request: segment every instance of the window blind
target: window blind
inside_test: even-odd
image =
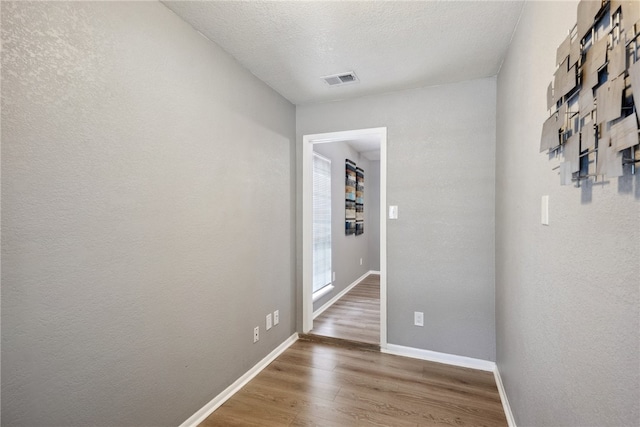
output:
[[[331,161],[315,153],[313,159],[313,293],[331,284],[331,180]]]

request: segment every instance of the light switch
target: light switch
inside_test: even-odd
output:
[[[549,225],[549,196],[547,195],[543,195],[541,201],[541,223],[544,225]]]
[[[398,206],[392,205],[394,206],[389,206],[389,219],[398,219]]]

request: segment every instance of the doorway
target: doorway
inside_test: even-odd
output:
[[[313,289],[313,166],[314,145],[350,141],[375,140],[379,146],[380,159],[379,176],[379,205],[367,208],[376,210],[380,218],[378,231],[380,264],[379,271],[379,290],[380,294],[379,303],[380,323],[379,342],[381,348],[386,348],[387,337],[386,322],[386,292],[387,288],[386,271],[386,176],[387,128],[372,128],[356,130],[307,135],[303,135],[302,170],[303,177],[302,181],[303,239],[303,251],[302,274],[303,278],[302,301],[302,328],[304,333],[308,333],[313,330],[314,322]]]

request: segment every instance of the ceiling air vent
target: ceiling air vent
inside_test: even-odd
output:
[[[359,81],[356,75],[353,71],[337,74],[321,77],[328,85],[333,86],[355,83]]]

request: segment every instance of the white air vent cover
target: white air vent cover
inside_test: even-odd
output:
[[[355,83],[359,81],[356,75],[353,71],[342,73],[321,77],[328,85],[333,86]]]

